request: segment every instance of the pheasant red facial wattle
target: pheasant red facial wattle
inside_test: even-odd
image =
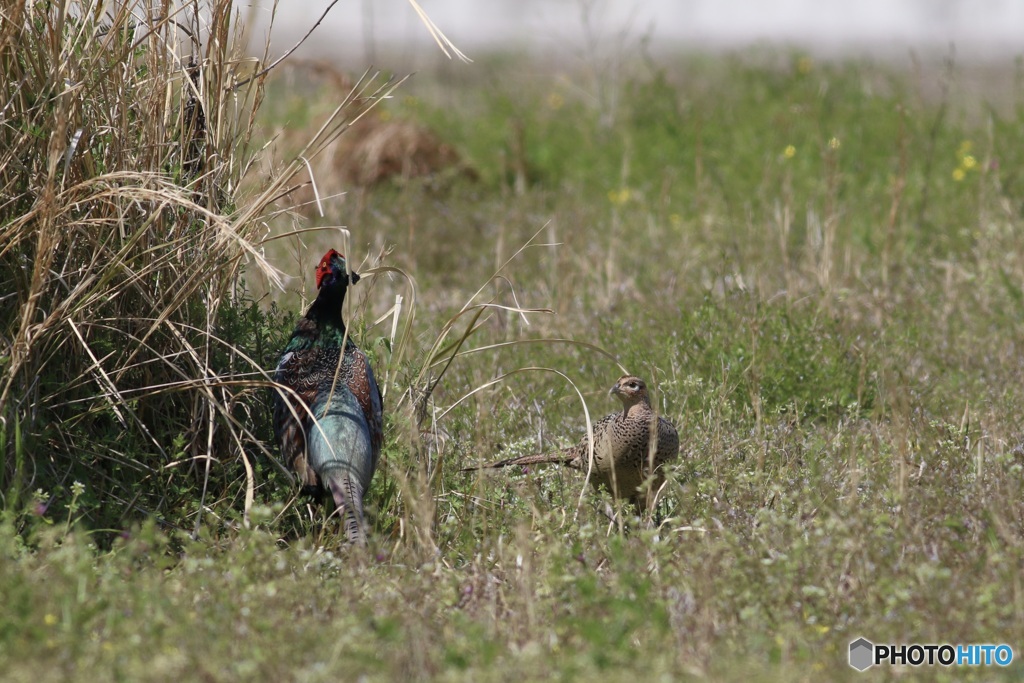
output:
[[[330,249],[321,259],[315,271],[315,280],[317,289],[321,289],[326,279],[330,276],[335,276],[337,282],[343,282],[345,285],[357,283],[360,278],[358,274],[348,269],[344,255],[334,249]]]
[[[316,269],[315,274],[316,288],[320,289],[324,278],[332,273],[332,262],[336,256],[344,262],[344,256],[334,249],[330,249],[322,258]]]

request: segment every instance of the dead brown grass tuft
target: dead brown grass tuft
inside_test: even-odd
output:
[[[286,204],[297,207],[310,216],[320,215],[317,199],[323,204],[343,196],[347,191],[364,189],[389,181],[405,182],[415,178],[426,178],[437,184],[455,175],[477,179],[477,173],[462,157],[454,146],[424,124],[392,117],[389,111],[365,111],[374,101],[356,96],[350,111],[351,123],[346,133],[324,149],[322,155],[297,174],[295,188],[289,195]],[[294,63],[285,77],[292,83],[301,82],[304,88],[311,89],[318,93],[318,97],[327,101],[349,97],[358,90],[356,82],[345,72],[324,61],[312,60]],[[304,142],[305,129],[281,131],[282,147],[293,152]]]
[[[374,117],[359,123],[349,135],[340,140],[334,160],[335,170],[345,182],[359,186],[370,186],[392,178],[407,179],[435,174],[450,168],[459,168],[463,165],[460,156],[452,146],[442,141],[438,136],[421,124],[398,120],[385,120],[380,117]]]

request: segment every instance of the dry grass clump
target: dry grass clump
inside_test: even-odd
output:
[[[13,3],[0,12],[0,284],[6,293],[0,315],[0,491],[13,494],[39,489],[43,505],[58,502],[74,480],[90,482],[82,503],[92,525],[117,525],[133,511],[163,512],[176,503],[196,509],[177,495],[195,487],[191,472],[206,477],[214,460],[237,461],[260,443],[243,418],[256,408],[252,386],[237,379],[258,374],[263,349],[252,345],[238,273],[248,263],[273,281],[280,277],[260,256],[261,217],[271,198],[263,194],[243,208],[235,194],[251,160],[252,114],[262,98],[262,76],[241,80],[253,67],[236,49],[230,1],[151,3]]]
[[[461,169],[462,161],[457,151],[449,144],[443,141],[432,131],[418,123],[374,117],[361,122],[355,128],[350,135],[339,140],[339,148],[335,155],[335,169],[345,182],[359,186],[370,186],[392,178],[406,179],[432,175],[450,168]],[[472,170],[467,167],[464,171],[472,176]]]
[[[372,112],[367,110],[375,101],[360,94],[364,79],[357,83],[344,72],[323,61],[301,61],[290,65],[288,76],[289,89],[313,89],[319,101],[351,100],[348,131],[329,145],[296,176],[297,185],[286,202],[311,216],[321,215],[325,204],[352,190],[362,190],[391,180],[402,182],[424,177],[436,185],[455,175],[476,179],[477,172],[464,161],[456,148],[430,127],[420,122],[393,118],[389,111]],[[294,151],[305,143],[306,130],[288,125],[281,133],[282,147]]]

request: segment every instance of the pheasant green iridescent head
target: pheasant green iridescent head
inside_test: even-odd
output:
[[[358,281],[359,275],[354,272],[348,272],[344,256],[332,248],[324,255],[316,269],[316,287],[323,292],[324,288],[331,290],[337,289],[343,293],[350,282],[353,284]]]

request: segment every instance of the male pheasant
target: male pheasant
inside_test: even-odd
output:
[[[285,460],[304,486],[318,493],[330,491],[350,542],[365,544],[362,501],[376,468],[383,438],[382,402],[379,389],[367,357],[347,335],[341,309],[349,284],[358,281],[359,275],[347,271],[344,256],[332,249],[325,254],[316,269],[317,298],[297,324],[274,373],[274,381],[281,386],[274,390],[273,425]]]
[[[658,491],[664,481],[663,465],[677,457],[679,450],[679,437],[676,429],[666,418],[658,417],[656,424],[646,384],[636,376],[626,375],[619,378],[609,393],[618,397],[623,402],[623,410],[608,415],[593,425],[594,455],[591,482],[595,487],[605,487],[617,499],[629,499],[640,511],[648,509],[649,494]],[[588,470],[589,455],[588,438],[584,438],[574,446],[551,453],[523,456],[465,470],[545,463],[559,463],[584,472]],[[651,434],[656,434],[656,444],[653,455],[650,450]],[[653,474],[653,480],[648,484],[644,482]]]

